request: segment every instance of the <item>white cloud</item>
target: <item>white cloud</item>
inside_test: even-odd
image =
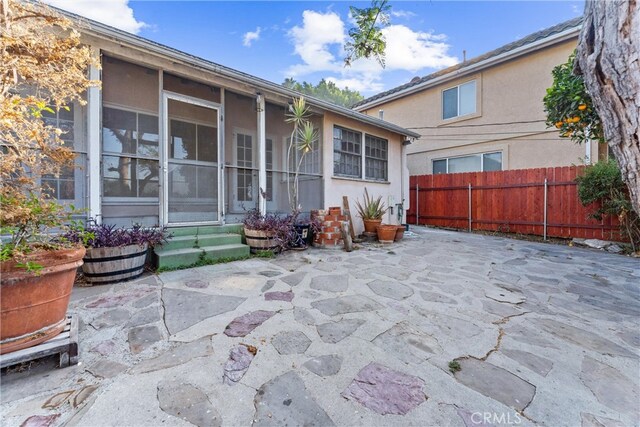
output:
[[[251,46],[253,41],[256,41],[260,39],[261,29],[261,27],[257,27],[255,31],[251,31],[244,34],[243,39],[243,44],[246,48]]]
[[[321,13],[307,10],[303,14],[303,24],[292,28],[288,33],[294,46],[294,52],[300,57],[301,62],[290,67],[285,76],[297,78],[312,73],[323,72],[328,74],[325,78],[342,88],[346,87],[363,92],[375,92],[385,89],[381,79],[385,72],[400,71],[408,71],[414,73],[426,68],[438,69],[450,66],[459,62],[457,58],[448,54],[450,47],[446,42],[446,35],[427,32],[415,31],[404,25],[392,25],[385,27],[382,31],[387,43],[385,59],[386,65],[384,69],[373,59],[358,59],[348,68],[344,68],[343,59],[344,55],[343,46],[347,37],[343,20],[334,12]]]
[[[133,9],[128,5],[129,0],[42,0],[53,6],[85,17],[135,34],[139,33],[143,28],[148,27],[146,23],[137,20],[134,15]]]
[[[392,70],[406,70],[415,72],[423,68],[442,68],[454,65],[458,62],[458,58],[448,55],[449,45],[444,42],[441,35],[434,36],[430,33],[420,32],[416,32],[405,26],[401,25],[392,25],[381,30],[387,42],[385,53],[386,67]]]
[[[384,86],[382,82],[380,82],[378,77],[374,75],[369,75],[369,78],[364,78],[361,76],[357,77],[345,78],[327,77],[326,80],[333,83],[338,87],[342,89],[346,89],[355,90],[361,92],[379,92],[383,90]]]
[[[344,24],[339,15],[333,12],[322,13],[306,10],[303,14],[303,26],[294,26],[288,33],[293,42],[295,53],[300,56],[303,62],[290,68],[289,75],[295,76],[322,70],[336,70],[337,61],[330,47],[337,47],[341,51],[345,38]]]
[[[394,10],[392,9],[390,13],[393,17],[409,19],[413,17],[417,16],[417,14],[411,11],[403,10]]]

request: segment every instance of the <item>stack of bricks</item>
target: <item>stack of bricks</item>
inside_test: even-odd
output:
[[[342,209],[339,207],[331,207],[327,210],[317,210],[311,211],[311,217],[319,220],[321,224],[320,231],[315,234],[313,243],[315,247],[326,248],[332,248],[341,249],[344,245],[341,232],[341,222],[348,220],[347,216],[342,214]]]

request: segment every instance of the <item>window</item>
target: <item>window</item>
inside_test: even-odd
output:
[[[334,175],[362,178],[362,162],[361,157],[362,153],[361,146],[361,133],[342,128],[335,126],[333,133],[334,157]]]
[[[237,201],[253,201],[253,149],[252,136],[238,133],[237,138],[236,147],[237,165],[239,168],[237,171]]]
[[[365,178],[375,180],[387,181],[388,157],[388,141],[384,139],[368,135],[365,135]]]
[[[157,116],[107,107],[103,107],[103,193],[106,198],[137,197],[147,197],[158,198],[159,189],[158,184],[158,157],[159,149],[158,120]]]
[[[481,171],[485,172],[492,171],[498,171],[502,170],[502,152],[493,152],[491,153],[485,153],[434,160],[432,162],[433,170],[433,174],[456,173]]]
[[[62,167],[58,175],[54,176],[49,174],[43,175],[41,179],[41,185],[44,191],[53,197],[59,200],[74,201],[76,198],[75,180],[77,165],[77,161],[75,166],[69,165]],[[57,111],[53,108],[54,112],[42,111],[42,117],[46,125],[54,126],[62,131],[60,138],[66,146],[71,146],[82,161],[84,154],[78,153],[75,146],[74,117],[74,107],[72,103],[66,108],[61,108]]]
[[[476,112],[476,81],[474,80],[452,88],[443,91],[442,96],[442,118],[447,119],[472,114]]]
[[[388,180],[388,141],[384,139],[367,134],[364,134],[364,151],[362,148],[363,133],[335,126],[333,138],[334,150],[334,175],[362,179],[384,181]]]

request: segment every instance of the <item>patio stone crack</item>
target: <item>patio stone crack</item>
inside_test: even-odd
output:
[[[161,288],[160,292],[160,300],[162,308],[162,320],[163,324],[169,338],[172,335],[169,330],[166,321],[166,310],[164,298],[163,293]]]
[[[500,327],[499,329],[497,338],[495,346],[491,349],[481,358],[478,360],[485,361],[486,361],[491,354],[498,351],[501,345],[502,340],[505,334],[504,328]]]
[[[496,321],[492,322],[492,324],[497,325],[502,325],[508,323],[511,319],[512,318],[522,316],[526,314],[528,314],[531,312],[524,312],[516,314],[507,316],[506,316]]]

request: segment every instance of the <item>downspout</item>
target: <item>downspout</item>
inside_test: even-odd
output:
[[[102,223],[101,200],[101,171],[100,167],[101,145],[101,106],[102,102],[101,91],[99,87],[92,86],[87,91],[87,148],[87,187],[86,195],[88,198],[88,211],[89,219],[93,219],[98,224]],[[100,69],[92,65],[89,69],[89,78],[92,80],[101,80],[101,74]],[[91,47],[91,55],[96,59],[100,60],[100,49]]]
[[[262,216],[266,214],[266,194],[267,184],[266,161],[266,131],[265,108],[265,100],[261,93],[257,93],[256,97],[257,123],[257,127],[259,159],[259,178],[258,180],[259,210]]]
[[[409,184],[408,176],[405,178],[406,158],[406,147],[411,144],[411,140],[406,139],[402,141],[401,156],[401,201],[403,209],[403,215],[400,221],[401,224],[406,223],[406,213],[408,209],[411,201],[406,198],[406,194],[411,194],[409,190],[408,193],[405,192],[405,179],[407,180],[406,185],[408,188]]]

